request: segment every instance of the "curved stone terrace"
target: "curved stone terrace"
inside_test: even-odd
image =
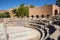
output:
[[[0,40],[58,40],[58,38],[60,35],[60,18],[59,20],[60,17],[56,17],[56,19],[52,17],[50,17],[52,20],[45,18],[39,18],[35,19],[31,18],[22,18],[24,19],[17,18],[3,18],[5,19],[1,18],[0,19]],[[57,23],[57,21],[58,21],[58,22]]]

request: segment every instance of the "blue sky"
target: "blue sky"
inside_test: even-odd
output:
[[[0,0],[0,10],[5,10],[16,7],[17,6],[23,3],[27,5],[31,4],[35,6],[42,6],[46,4],[56,4],[56,0]]]

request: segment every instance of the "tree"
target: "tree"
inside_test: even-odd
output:
[[[18,10],[19,9],[14,9],[13,8],[12,13],[16,15],[13,16],[19,17]]]
[[[13,9],[12,12],[16,15],[14,16],[19,17],[20,14],[19,13],[18,9]]]
[[[5,12],[4,16],[8,18],[10,18],[10,13],[9,12]]]
[[[30,4],[30,7],[33,8],[34,6]]]
[[[24,4],[21,4],[19,8],[18,8],[20,12],[19,12],[21,17],[28,16],[29,16],[29,7],[28,6],[24,6]]]
[[[19,6],[24,6],[26,4],[22,4]]]
[[[16,13],[16,9],[14,9],[11,11],[15,14]]]
[[[24,4],[21,4],[18,9],[14,9],[13,11],[17,17],[21,17],[20,16],[23,18],[25,16],[29,16],[29,7],[28,6],[24,6]]]
[[[56,5],[60,7],[60,0],[56,0]]]

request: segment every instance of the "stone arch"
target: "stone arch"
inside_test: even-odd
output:
[[[35,18],[33,17],[35,16],[31,15],[32,18]]]
[[[41,15],[42,18],[44,18],[44,15]]]
[[[36,18],[39,18],[39,15],[36,15]]]
[[[58,14],[58,10],[55,10],[54,13],[54,15],[57,15]]]
[[[48,19],[50,15],[48,13],[47,17]]]
[[[29,18],[29,16],[26,17]]]

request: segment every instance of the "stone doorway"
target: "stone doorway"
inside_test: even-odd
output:
[[[55,10],[55,14],[53,15],[57,15],[58,14],[58,10]]]
[[[42,18],[44,18],[44,15],[41,15]]]
[[[32,18],[35,18],[33,17],[35,16],[31,15]]]
[[[39,18],[39,15],[36,15],[36,18]]]

